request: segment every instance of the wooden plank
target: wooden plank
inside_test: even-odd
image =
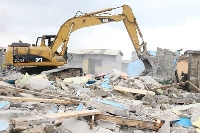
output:
[[[87,102],[84,101],[76,100],[68,98],[57,96],[53,95],[55,94],[50,94],[38,92],[24,89],[20,89],[15,87],[8,86],[0,85],[0,89],[1,87],[0,91],[5,92],[5,91],[9,92],[24,93],[38,95],[43,97],[44,96],[52,98],[60,99],[65,100],[69,100],[75,104],[79,104],[80,102],[85,103]]]
[[[188,82],[191,86],[191,87],[197,91],[198,92],[200,92],[200,88],[199,88],[195,85],[189,81]]]
[[[164,121],[163,120],[149,121],[138,120],[130,119],[122,117],[118,117],[109,115],[97,114],[99,115],[95,115],[95,120],[99,120],[101,119],[116,123],[116,124],[120,125],[124,125],[136,127],[138,128],[149,129],[153,130],[158,131],[160,128],[164,123]]]
[[[189,81],[185,81],[187,82],[182,82],[174,84],[163,86],[152,89],[152,91],[156,91],[158,89],[166,89],[174,86],[183,85],[189,83]]]
[[[144,90],[130,88],[118,86],[114,86],[113,90],[125,92],[134,93],[146,95],[148,93],[154,95],[155,95],[155,92]]]
[[[51,103],[66,104],[74,104],[74,102],[72,102],[72,101],[68,99],[64,100],[54,99],[50,99],[36,98],[32,98],[18,97],[10,97],[0,96],[0,99],[14,101],[16,101],[25,102],[23,101],[28,102],[38,102]]]
[[[26,126],[32,125],[45,123],[52,122],[52,121],[64,119],[74,117],[88,116],[90,115],[101,114],[101,111],[97,110],[85,110],[81,111],[70,111],[63,113],[56,113],[50,114],[39,116],[20,117],[18,118],[12,118],[10,121],[14,127],[15,130],[17,130],[21,128],[23,125],[23,127]]]

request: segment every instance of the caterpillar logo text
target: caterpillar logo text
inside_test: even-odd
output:
[[[99,18],[99,19],[102,23],[106,23],[114,21],[113,19],[107,18]]]

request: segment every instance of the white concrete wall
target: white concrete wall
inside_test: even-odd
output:
[[[122,57],[120,53],[117,56],[113,55],[94,55],[90,54],[80,55],[72,54],[73,56],[72,60],[68,63],[68,67],[79,67],[83,68],[83,71],[87,73],[88,73],[90,68],[89,64],[89,60],[91,59],[95,59],[102,60],[102,66],[95,65],[95,73],[108,73],[112,71],[113,69],[117,69],[121,70]]]

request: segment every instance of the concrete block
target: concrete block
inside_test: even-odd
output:
[[[158,131],[158,133],[170,133],[170,121],[165,121],[165,122],[162,126]]]
[[[0,110],[0,118],[3,119],[7,119],[7,120],[11,118],[24,117],[32,115],[31,114],[31,113],[27,111],[15,110]]]
[[[120,116],[129,116],[129,111],[124,109],[118,108],[114,106],[105,104],[100,102],[96,101],[93,100],[90,104],[89,102],[90,107],[91,105],[92,107],[97,109],[100,110],[113,114]]]
[[[107,121],[105,120],[98,120],[97,122],[100,127],[108,129],[113,130],[116,128],[116,123]]]
[[[93,133],[89,126],[85,121],[81,121],[74,118],[71,118],[63,120],[63,122],[61,126],[62,126],[66,129],[72,132],[73,133],[84,133],[82,132],[89,133]]]
[[[95,130],[95,133],[114,133],[114,132],[108,129],[103,128],[99,128],[96,132]]]

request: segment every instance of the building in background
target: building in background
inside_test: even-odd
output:
[[[183,56],[179,56],[179,60],[177,66],[177,73],[180,80],[181,78],[181,76],[182,72],[186,74],[188,73],[188,56],[181,55]]]
[[[131,62],[131,60],[122,60],[121,71],[125,73],[128,73],[128,67]]]
[[[5,71],[6,68],[4,64],[5,62],[5,56],[6,48],[2,47],[0,47],[0,75],[2,75],[3,71]]]
[[[68,52],[68,67],[81,67],[85,73],[93,74],[102,73],[108,73],[115,69],[121,70],[122,60],[123,53],[119,50],[98,49],[69,49]]]
[[[200,87],[200,51],[187,50],[186,52],[189,56],[188,61],[188,80],[198,87]]]

